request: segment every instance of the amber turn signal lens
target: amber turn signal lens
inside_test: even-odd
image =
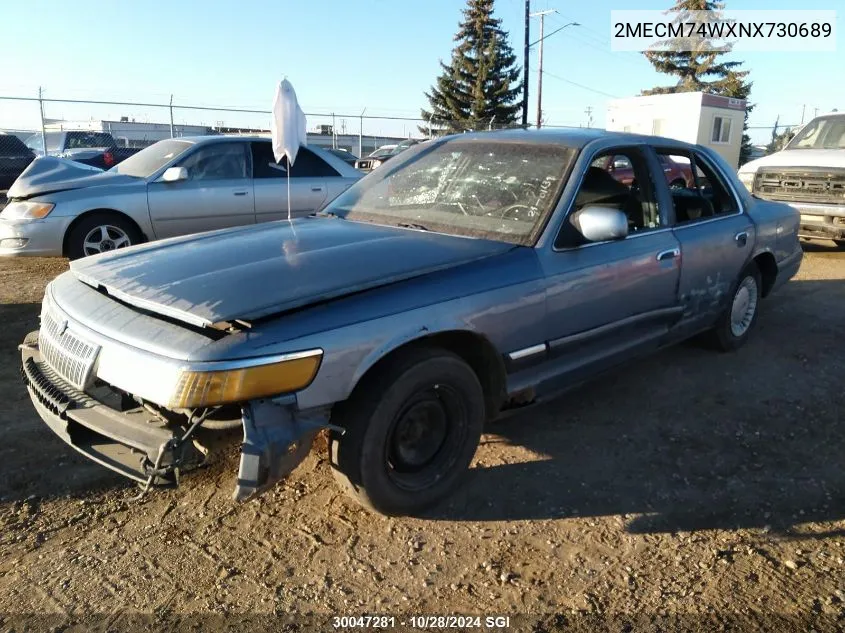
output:
[[[192,408],[240,402],[300,390],[308,386],[315,377],[322,359],[322,349],[293,354],[279,361],[239,368],[205,371],[185,370],[182,374],[168,405],[171,408]]]

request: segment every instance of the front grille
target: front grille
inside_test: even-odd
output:
[[[753,192],[760,197],[775,200],[813,203],[845,204],[845,169],[823,168],[819,169],[801,168],[791,168],[789,169],[762,169],[758,171],[754,179]]]
[[[79,389],[84,389],[89,379],[98,350],[97,346],[86,341],[67,329],[67,324],[61,321],[51,314],[46,302],[41,317],[41,326],[39,334],[39,349],[46,363],[61,377],[72,385]]]

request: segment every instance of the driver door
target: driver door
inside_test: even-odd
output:
[[[587,206],[605,206],[624,211],[628,217],[628,237],[600,243],[587,242],[567,219],[552,249],[541,251],[541,263],[546,281],[546,339],[550,361],[555,365],[555,373],[562,382],[577,381],[637,354],[657,348],[681,313],[678,298],[680,271],[680,246],[669,225],[667,210],[659,207],[652,182],[657,160],[635,148],[616,148],[597,155],[584,174],[570,214]],[[623,158],[631,165],[631,184],[625,185],[609,173],[610,157],[616,162]]]
[[[153,182],[148,185],[148,203],[153,226],[157,239],[242,225],[256,223],[251,179],[248,174],[250,165],[247,143],[222,141],[202,145],[182,159],[177,166],[186,167],[188,179],[176,182]]]

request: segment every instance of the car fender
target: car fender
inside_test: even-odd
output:
[[[478,332],[465,324],[456,322],[449,319],[444,319],[439,321],[416,326],[412,329],[405,330],[398,333],[373,349],[361,359],[352,375],[347,391],[350,395],[364,376],[381,360],[401,348],[437,334],[454,333],[467,333],[480,336]]]

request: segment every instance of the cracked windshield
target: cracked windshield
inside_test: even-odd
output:
[[[472,237],[482,237],[520,244],[530,242],[557,200],[575,152],[572,148],[534,143],[509,143],[459,139],[425,146],[378,180],[375,175],[352,188],[326,210],[351,220],[359,220]]]

